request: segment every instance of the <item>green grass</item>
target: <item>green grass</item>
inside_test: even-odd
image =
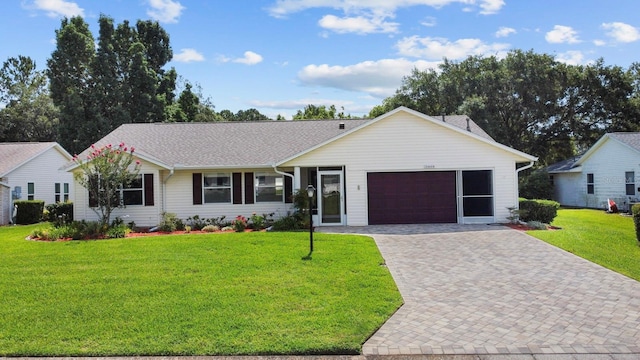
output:
[[[308,253],[308,233],[244,233],[179,235],[78,242],[32,242],[24,239],[36,226],[0,227],[0,356],[215,355],[288,354],[358,354],[362,344],[401,304],[401,297],[373,240],[362,236],[315,234],[314,252],[311,260],[302,260]]]
[[[552,225],[563,228],[556,231],[527,231],[530,235],[605,267],[640,281],[640,248],[636,239],[633,221],[631,217],[618,214],[609,214],[600,210],[578,209],[560,209],[557,216]]]

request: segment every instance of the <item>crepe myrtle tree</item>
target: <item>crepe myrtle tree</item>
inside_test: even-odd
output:
[[[92,145],[89,153],[83,161],[76,154],[72,160],[77,163],[80,170],[74,174],[75,180],[82,186],[88,190],[89,196],[89,204],[92,209],[100,218],[101,226],[108,227],[113,209],[125,207],[120,198],[120,189],[125,188],[131,184],[139,174],[140,162],[134,159],[134,147],[127,147],[123,142],[116,147],[110,144],[99,148]]]

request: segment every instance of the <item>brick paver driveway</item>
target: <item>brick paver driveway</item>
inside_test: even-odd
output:
[[[363,355],[413,354],[637,354],[640,359],[640,282],[636,281],[592,263],[517,231],[501,227],[484,227],[473,231],[404,235],[399,231],[373,236],[406,303],[363,345]]]

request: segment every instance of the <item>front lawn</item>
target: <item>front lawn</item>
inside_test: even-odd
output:
[[[631,217],[618,214],[609,214],[601,210],[579,209],[560,209],[557,216],[552,225],[561,227],[561,230],[545,231],[527,231],[531,235],[593,262],[640,281],[640,248],[636,239],[633,221]]]
[[[362,344],[402,303],[401,297],[373,240],[369,237],[316,233],[312,260],[301,260],[308,252],[308,233],[239,233],[178,235],[93,241],[45,242],[26,241],[25,237],[37,226],[0,227],[0,356],[223,355],[278,354],[359,354]]]

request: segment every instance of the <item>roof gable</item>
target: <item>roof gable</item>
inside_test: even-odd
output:
[[[340,135],[325,142],[312,147],[305,151],[285,159],[277,164],[281,164],[308,153],[320,147],[344,137],[365,127],[370,126],[375,123],[387,119],[400,112],[408,113],[421,119],[449,129],[501,149],[519,157],[528,162],[537,160],[538,158],[496,142],[474,122],[465,115],[460,115],[446,116],[441,120],[431,116],[426,115],[402,106],[395,109]]]
[[[640,133],[637,132],[633,133],[623,133],[620,132],[616,133],[608,133],[604,135],[576,161],[575,165],[581,165],[604,145],[610,140],[615,141],[627,147],[636,152],[640,155]]]
[[[34,142],[30,143],[26,142],[15,142],[13,143],[0,143],[0,177],[3,177],[52,148],[59,152],[68,160],[72,159],[71,155],[56,142]]]
[[[127,146],[134,146],[138,157],[168,169],[191,168],[208,168],[269,167],[282,163],[386,118],[400,111],[411,113],[423,119],[462,133],[533,159],[532,157],[497,143],[469,118],[462,115],[446,116],[444,121],[401,107],[375,119],[313,120],[290,121],[228,122],[202,123],[151,123],[122,125],[97,142],[97,147],[124,142]],[[82,160],[88,152],[88,149],[79,155]],[[466,131],[467,119],[471,131]]]

